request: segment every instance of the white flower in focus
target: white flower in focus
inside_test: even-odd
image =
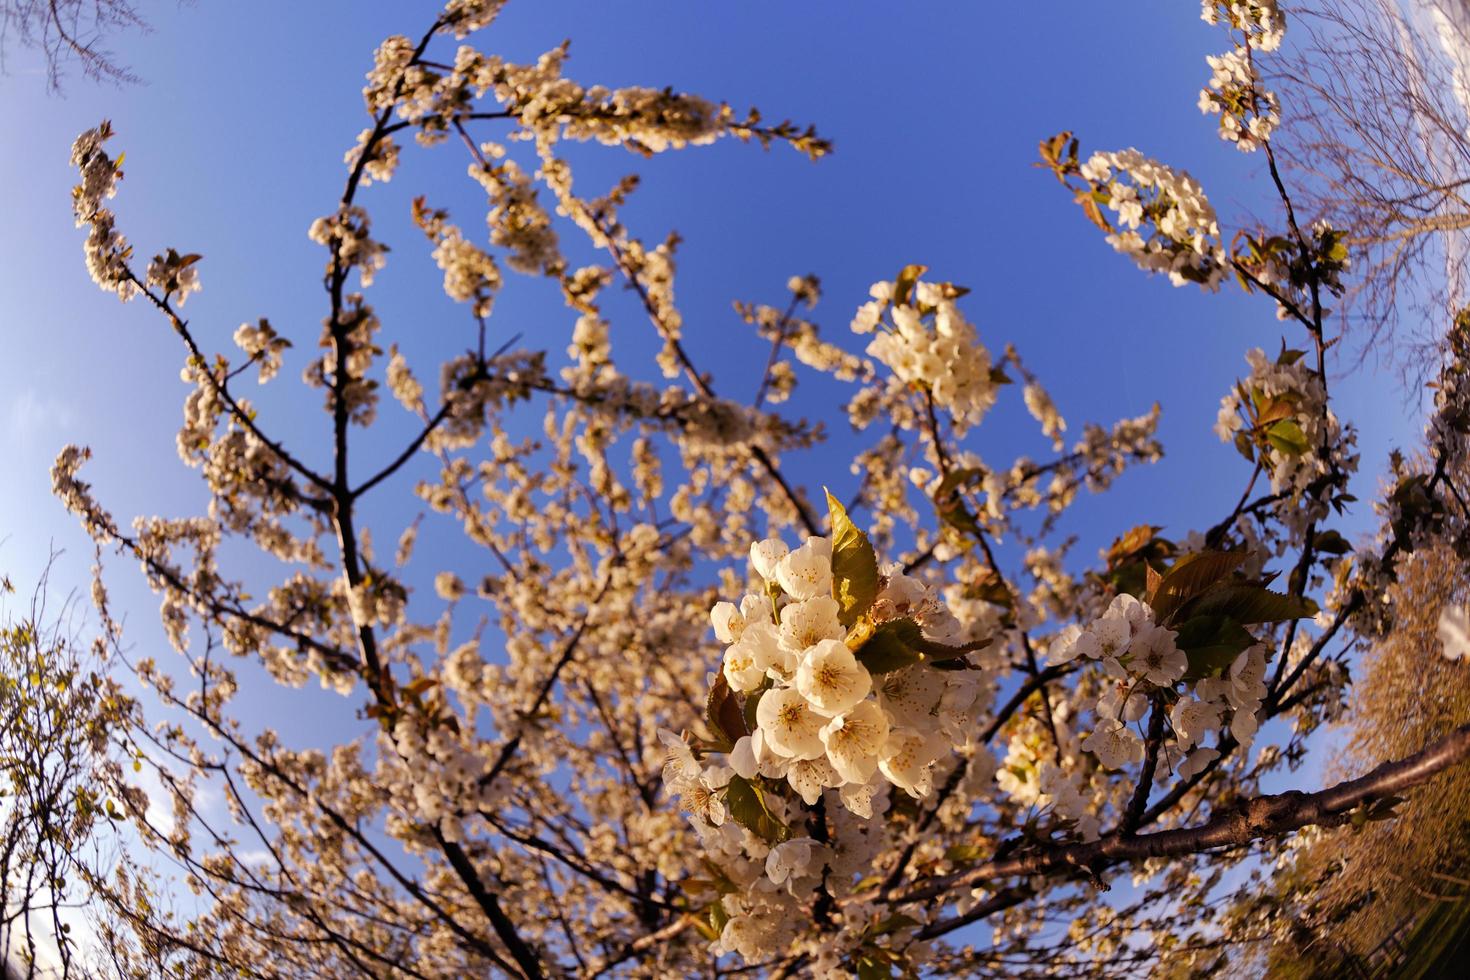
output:
[[[779,637],[774,626],[768,622],[755,622],[749,624],[741,633],[739,640],[726,650],[724,665],[725,676],[732,689],[744,692],[753,691],[763,683],[771,669],[785,670],[790,658],[781,648]]]
[[[728,767],[711,767],[694,777],[681,783],[677,786],[680,797],[680,807],[717,827],[725,822],[726,810],[720,790],[728,784],[731,772]]]
[[[786,650],[798,654],[825,640],[844,640],[846,631],[839,621],[840,605],[831,595],[819,595],[805,601],[786,605],[781,612],[780,643]]]
[[[828,758],[837,772],[848,782],[867,782],[876,770],[880,756],[889,735],[889,722],[875,701],[862,701],[846,714],[834,718],[820,729],[820,740],[825,745]]]
[[[830,595],[832,586],[830,542],[825,538],[809,537],[803,545],[780,560],[775,569],[776,577],[783,589],[797,600],[807,600],[822,595]]]
[[[921,618],[931,602],[931,592],[922,580],[903,574],[901,565],[895,565],[884,570],[886,582],[875,601],[875,609],[880,610],[879,619],[899,618],[906,616]]]
[[[734,915],[727,921],[721,933],[719,945],[723,950],[736,952],[748,962],[757,962],[766,955],[769,941],[768,928],[757,915]]]
[[[842,714],[867,696],[872,686],[871,675],[856,659],[853,653],[840,639],[823,639],[808,650],[797,669],[795,677],[796,687],[812,706],[824,714],[831,716]]]
[[[768,691],[761,697],[757,709],[757,722],[765,737],[765,746],[778,754],[795,759],[815,759],[824,753],[823,726],[828,720],[814,711],[800,692],[793,688],[782,688]]]
[[[1470,606],[1447,606],[1442,610],[1438,623],[1438,637],[1442,645],[1442,655],[1451,660],[1463,659],[1470,654]]]
[[[1146,680],[1160,687],[1172,687],[1188,668],[1188,658],[1175,644],[1176,632],[1150,623],[1137,631],[1130,645],[1130,667],[1141,673]]]
[[[1127,593],[1120,593],[1112,601],[1104,617],[1120,618],[1127,622],[1130,627],[1138,627],[1152,620],[1153,614],[1149,606],[1132,595]]]
[[[1181,698],[1170,711],[1170,719],[1178,740],[1180,748],[1186,749],[1199,743],[1204,734],[1220,728],[1222,723],[1221,710],[1219,705],[1191,698]]]
[[[720,642],[727,644],[731,644],[738,641],[745,625],[744,620],[739,610],[732,602],[722,601],[716,604],[711,611],[710,618],[715,633]]]
[[[769,582],[775,581],[777,564],[788,555],[789,549],[781,540],[773,538],[752,543],[750,551],[751,563],[764,581]]]
[[[1083,749],[1092,752],[1097,758],[1100,764],[1109,769],[1120,769],[1131,763],[1141,762],[1144,756],[1143,740],[1128,726],[1120,723],[1104,721],[1081,743]]]
[[[1090,626],[1087,632],[1093,640],[1085,643],[1079,636],[1079,651],[1089,657],[1096,659],[1115,659],[1122,654],[1129,644],[1132,634],[1132,630],[1127,619],[1122,616],[1106,615]]]
[[[1253,710],[1265,696],[1266,655],[1264,646],[1256,645],[1239,654],[1230,667],[1229,678],[1232,683],[1226,692],[1227,698],[1236,709],[1249,707]]]
[[[1112,683],[1099,698],[1095,708],[1095,713],[1100,720],[1131,722],[1142,718],[1148,707],[1148,698],[1131,685],[1124,683]]]
[[[1258,704],[1253,704],[1236,710],[1232,715],[1230,726],[1231,733],[1244,749],[1251,745],[1259,729]]]

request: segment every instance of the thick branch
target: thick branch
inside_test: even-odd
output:
[[[1311,825],[1334,826],[1346,822],[1351,811],[1365,802],[1381,799],[1422,784],[1440,772],[1470,756],[1470,725],[1465,725],[1407,758],[1383,764],[1363,776],[1311,794],[1294,791],[1258,797],[1197,826],[1126,838],[1116,834],[1093,842],[1044,849],[994,862],[957,874],[942,877],[885,896],[891,902],[926,901],[1003,877],[1049,875],[1077,868],[1093,873],[1115,865],[1152,857],[1177,857],[1201,853],[1216,848],[1242,847],[1257,839],[1282,836]]]

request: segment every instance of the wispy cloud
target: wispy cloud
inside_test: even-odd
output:
[[[8,448],[13,451],[30,449],[36,443],[39,436],[48,433],[58,433],[70,428],[74,419],[74,412],[66,402],[34,387],[26,387],[16,391],[11,397],[5,413],[5,427]]]

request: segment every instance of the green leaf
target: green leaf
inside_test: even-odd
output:
[[[756,783],[747,780],[737,774],[732,776],[726,790],[725,803],[730,816],[742,825],[769,843],[776,843],[787,839],[791,833],[787,827],[771,815],[764,801],[764,793]]]
[[[1184,680],[1196,680],[1227,668],[1241,652],[1255,643],[1255,638],[1239,623],[1225,616],[1203,615],[1190,618],[1179,627],[1175,643],[1187,656],[1189,664]]]
[[[879,624],[868,639],[855,652],[856,657],[871,674],[883,674],[924,661],[944,669],[960,669],[951,662],[970,652],[984,648],[991,642],[989,638],[957,646],[950,646],[925,637],[919,624],[911,618],[900,618]]]
[[[1317,603],[1308,598],[1301,598],[1271,591],[1254,584],[1241,582],[1223,584],[1198,597],[1188,608],[1188,616],[1223,616],[1242,624],[1274,623],[1315,616],[1318,611]]]
[[[1391,819],[1399,815],[1394,811],[1396,807],[1405,801],[1404,797],[1392,795],[1387,797],[1374,800],[1366,806],[1368,820],[1378,821]]]
[[[873,957],[865,955],[856,960],[856,973],[858,980],[891,980],[892,973],[889,965],[878,961]]]
[[[1266,431],[1266,437],[1269,443],[1280,452],[1289,456],[1298,456],[1307,453],[1311,447],[1300,427],[1294,420],[1288,418],[1273,423]]]
[[[1159,622],[1165,622],[1188,601],[1201,594],[1233,572],[1244,562],[1247,556],[1245,551],[1218,552],[1206,551],[1187,555],[1178,560],[1147,596],[1148,603],[1152,607]]]
[[[1144,563],[1146,595],[1151,596],[1156,595],[1158,590],[1161,585],[1164,577],[1154,568],[1152,564],[1145,560]]]
[[[438,683],[435,679],[421,676],[415,679],[403,689],[406,694],[412,697],[417,697]]]
[[[866,535],[851,520],[843,507],[830,492],[826,492],[832,536],[832,551],[831,562],[834,596],[839,602],[839,621],[849,628],[870,609],[878,594],[878,574],[876,554]]]
[[[872,674],[882,674],[901,669],[920,661],[923,657],[915,645],[922,640],[922,632],[914,620],[905,618],[885,622],[879,625],[868,639],[855,652],[856,659]]]
[[[949,659],[930,659],[925,661],[927,666],[934,669],[950,671],[965,670],[978,670],[982,668],[962,658],[953,658]]]
[[[719,939],[725,923],[730,918],[723,908],[720,901],[716,900],[707,907],[704,915],[696,916],[692,918],[693,925],[707,940],[714,941]]]
[[[1352,549],[1351,545],[1338,531],[1330,529],[1325,531],[1318,532],[1313,538],[1313,548],[1319,553],[1335,555],[1343,555],[1349,553]]]

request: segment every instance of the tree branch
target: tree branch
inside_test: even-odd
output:
[[[1093,873],[1111,866],[1152,857],[1175,857],[1196,854],[1216,848],[1244,846],[1257,839],[1282,836],[1311,825],[1336,826],[1346,822],[1351,811],[1365,802],[1384,798],[1421,784],[1470,755],[1470,725],[1465,725],[1419,752],[1398,761],[1384,763],[1363,776],[1310,794],[1294,791],[1254,798],[1197,826],[1126,838],[1117,834],[1092,842],[1045,849],[1012,857],[884,895],[891,904],[937,899],[952,891],[1007,877],[1052,875],[1058,872],[1080,869]]]

